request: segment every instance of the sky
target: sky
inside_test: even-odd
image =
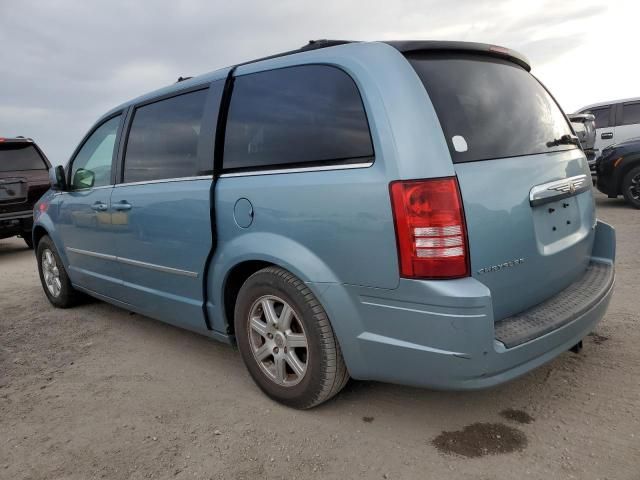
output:
[[[79,141],[100,115],[124,101],[175,82],[179,76],[192,76],[255,58],[300,47],[311,39],[390,40],[410,39],[475,41],[501,45],[517,50],[529,58],[535,75],[548,87],[568,114],[590,103],[640,96],[640,67],[637,36],[640,3],[629,0],[592,1],[413,0],[358,1],[338,0],[309,1],[129,0],[50,0],[46,2],[27,0],[0,0],[0,138],[21,135],[34,138],[54,164],[66,163]]]

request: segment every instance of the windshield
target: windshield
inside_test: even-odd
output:
[[[35,147],[30,143],[2,143],[0,146],[0,172],[27,170],[46,170],[47,166]]]
[[[478,54],[448,53],[418,53],[406,55],[423,83],[436,110],[454,162],[466,162],[534,154],[576,148],[573,144],[552,143],[565,135],[573,135],[568,122],[552,97],[534,76],[521,67],[509,61]]]

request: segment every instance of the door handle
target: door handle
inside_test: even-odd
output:
[[[98,211],[105,211],[109,208],[108,207],[105,203],[101,202],[95,202],[91,207],[93,210]]]
[[[114,204],[113,205],[114,210],[119,211],[127,211],[132,209],[132,205],[130,204],[125,200],[124,200]]]
[[[612,139],[613,137],[613,132],[605,132],[601,134],[601,139]]]

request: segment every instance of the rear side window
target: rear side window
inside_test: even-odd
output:
[[[374,153],[366,115],[358,89],[351,77],[338,68],[324,65],[304,65],[239,76],[235,80],[228,115],[225,138],[223,166],[225,170],[234,169],[279,168],[353,163],[373,158]]]
[[[4,142],[0,144],[0,172],[16,171],[23,170],[46,170],[47,166],[33,144],[25,143]]]
[[[586,113],[592,113],[595,117],[595,122],[596,128],[605,128],[610,126],[610,106],[605,106],[607,107],[592,109],[585,112]]]
[[[198,175],[198,153],[201,128],[207,94],[207,89],[184,94],[137,108],[135,111],[128,138],[124,163],[124,183],[186,177]]]
[[[526,155],[577,148],[575,145],[554,145],[553,141],[563,136],[572,134],[569,124],[560,108],[542,85],[529,72],[512,62],[476,54],[458,54],[416,53],[407,57],[423,83],[436,110],[454,162],[465,162]]]
[[[622,125],[640,124],[640,102],[635,103],[624,103],[623,106],[622,121]]]

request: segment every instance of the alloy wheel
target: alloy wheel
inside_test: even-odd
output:
[[[57,265],[55,257],[50,249],[45,249],[42,253],[41,259],[43,278],[48,291],[54,297],[59,297],[62,287],[59,269]]]
[[[250,309],[248,327],[249,341],[254,358],[265,375],[272,381],[278,385],[288,387],[296,385],[303,379],[306,373],[309,359],[308,340],[299,316],[285,300],[273,295],[267,295],[256,300]]]
[[[636,174],[631,180],[631,182],[628,188],[629,193],[632,198],[637,201],[640,201],[640,174]]]

